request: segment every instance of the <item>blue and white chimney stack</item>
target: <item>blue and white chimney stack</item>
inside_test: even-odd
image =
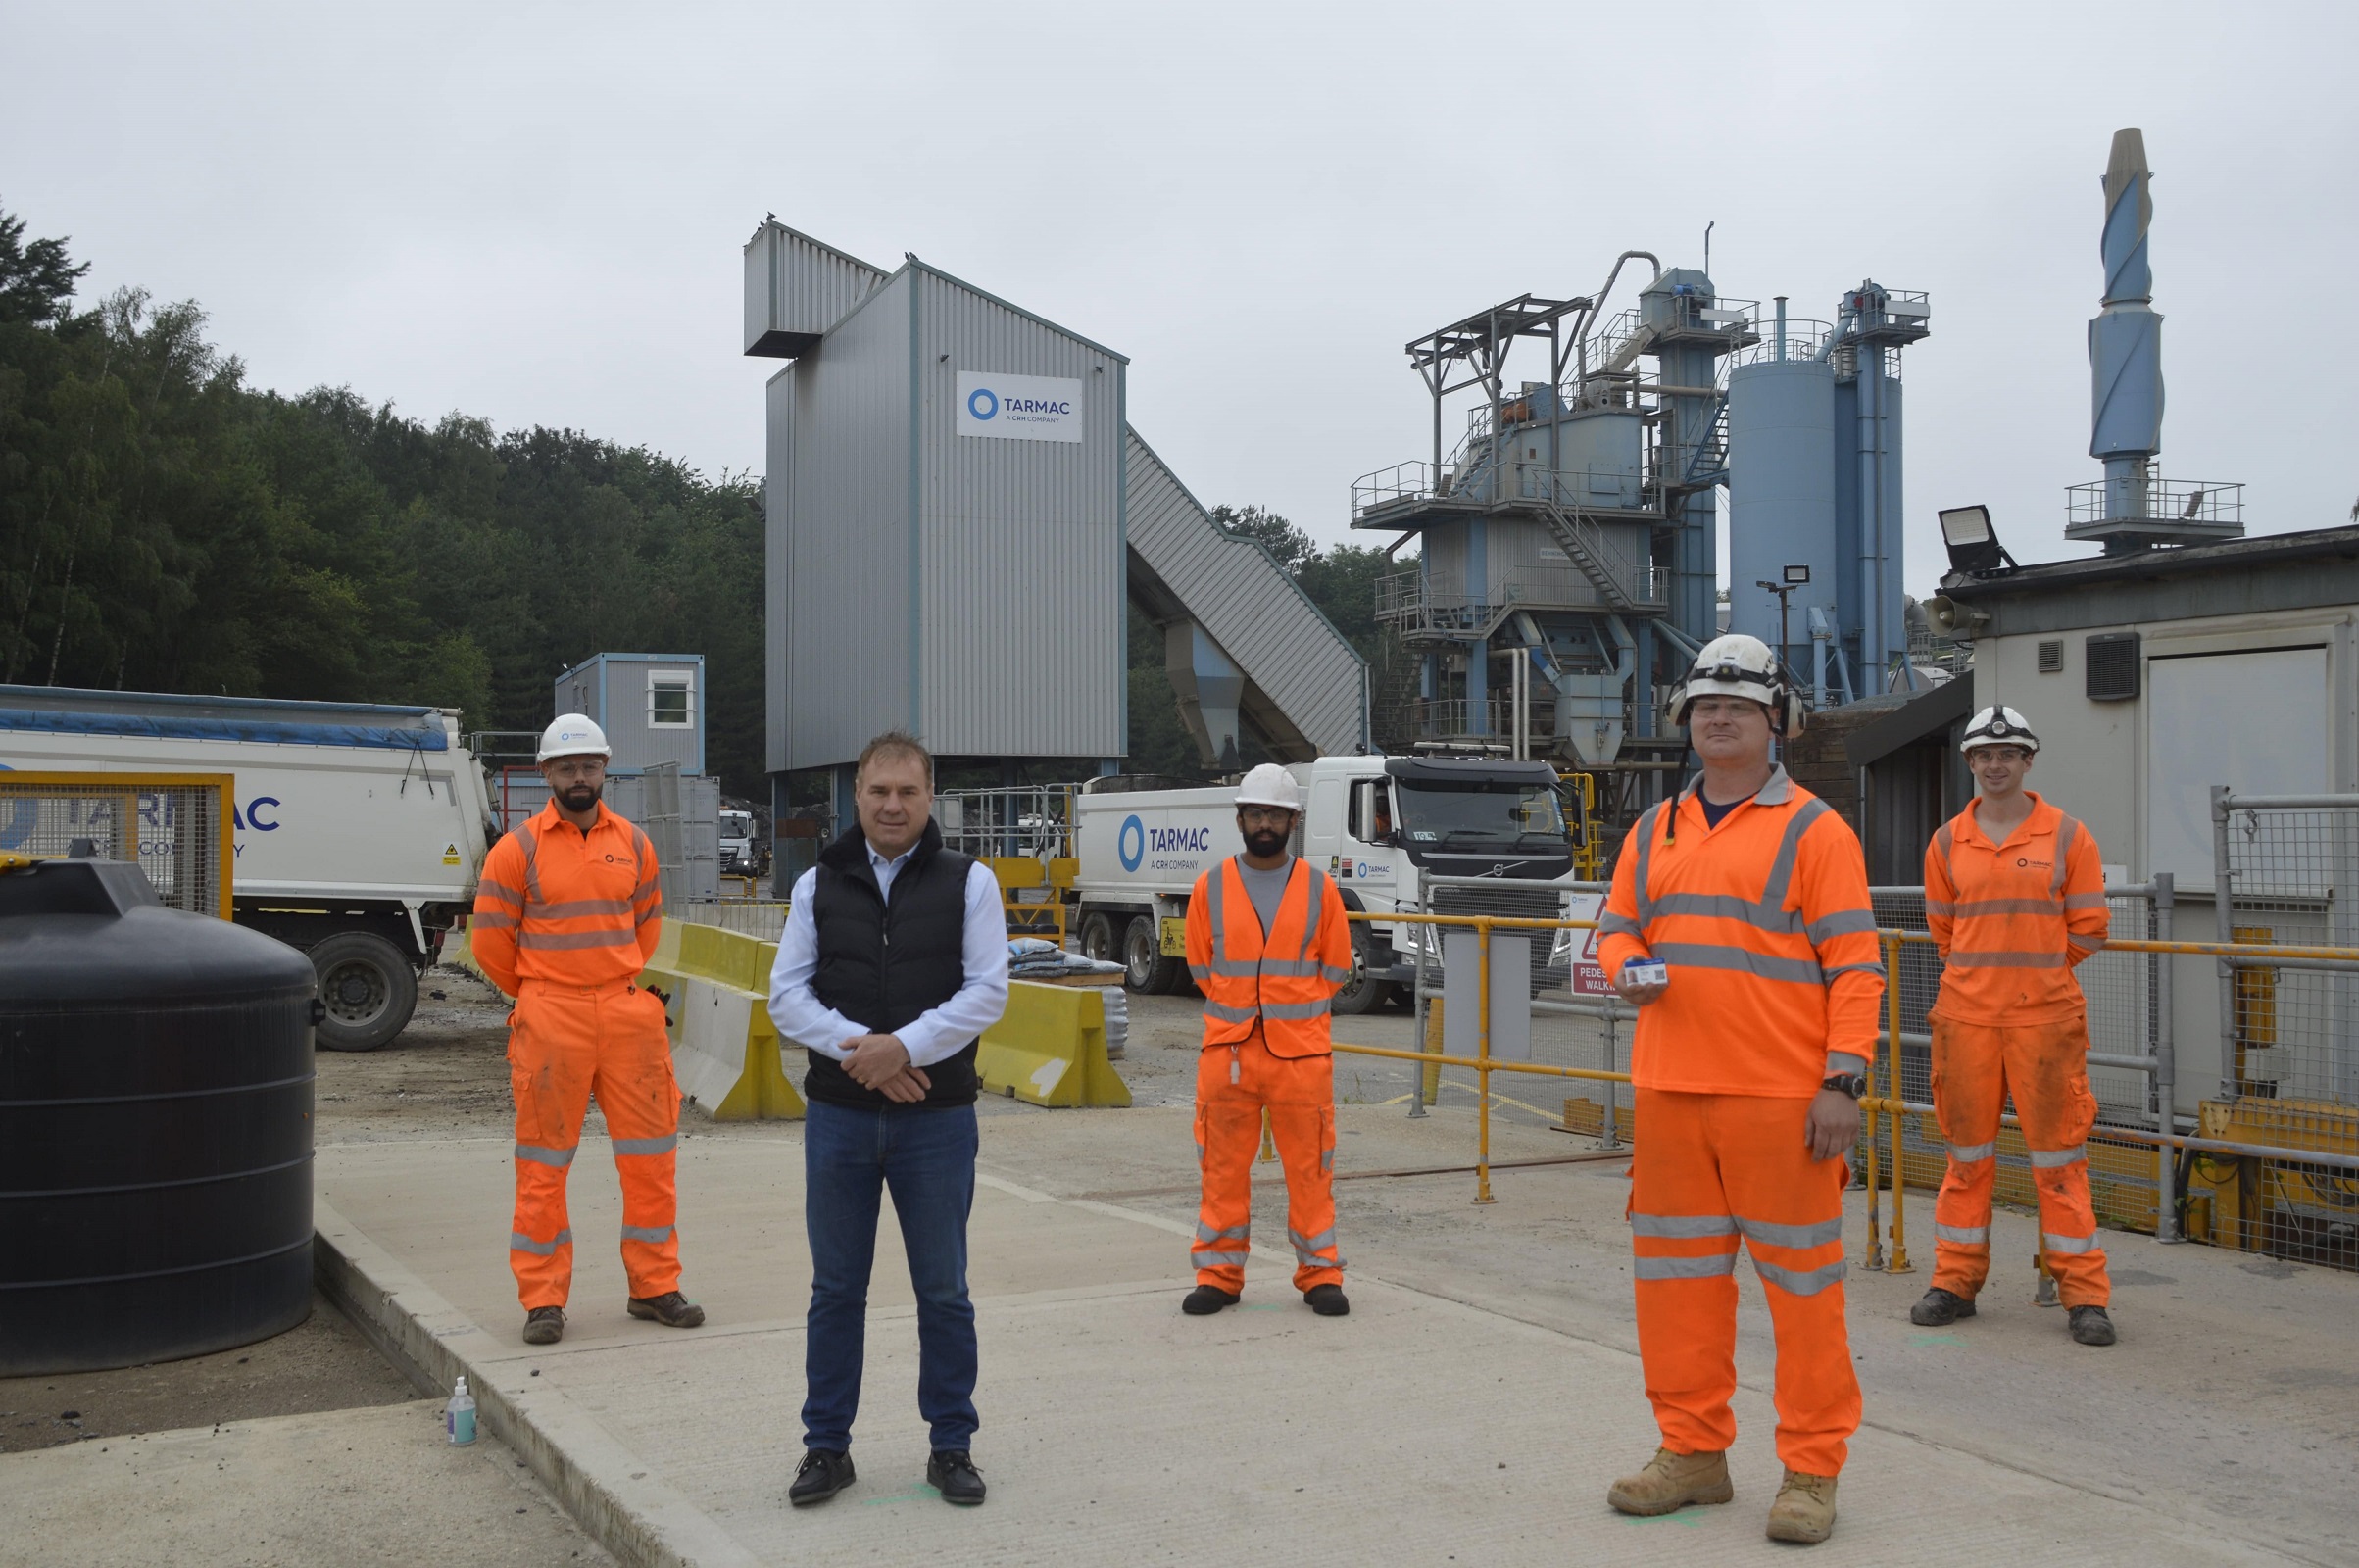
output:
[[[2103,464],[2103,481],[2070,487],[2067,538],[2101,541],[2109,554],[2241,536],[2241,484],[2164,482],[2156,470],[2164,405],[2160,316],[2153,310],[2148,235],[2152,218],[2151,176],[2139,128],[2116,131],[2103,180],[2105,214],[2101,241],[2104,286],[2100,312],[2089,324],[2089,347],[2092,383],[2090,455]]]

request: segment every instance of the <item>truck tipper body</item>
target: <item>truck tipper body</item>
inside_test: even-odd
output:
[[[1335,879],[1348,908],[1375,915],[1416,910],[1425,878],[1484,878],[1482,887],[1447,885],[1430,888],[1432,912],[1592,918],[1596,895],[1571,895],[1572,848],[1547,762],[1349,755],[1291,765],[1304,798],[1293,850]],[[1105,780],[1075,798],[1078,913],[1081,951],[1123,962],[1134,990],[1169,992],[1185,977],[1184,918],[1198,876],[1244,848],[1235,820],[1235,787],[1130,791]],[[1335,1001],[1335,1010],[1349,1015],[1377,1006],[1397,987],[1413,984],[1422,926],[1377,920],[1353,923],[1355,976]],[[1580,990],[1589,932],[1559,932],[1535,958],[1535,969],[1559,969]]]
[[[492,833],[483,773],[460,741],[456,714],[435,708],[303,702],[0,686],[0,766],[15,770],[230,774],[233,784],[233,918],[307,951],[319,973],[324,1009],[319,1043],[331,1049],[373,1050],[398,1034],[415,1007],[417,975],[432,962],[448,930],[467,913]],[[12,824],[0,809],[0,849]]]

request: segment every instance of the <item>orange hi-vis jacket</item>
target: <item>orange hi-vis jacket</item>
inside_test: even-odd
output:
[[[512,996],[528,980],[576,987],[598,987],[633,979],[652,956],[662,929],[657,856],[645,832],[600,804],[596,824],[585,832],[565,819],[553,804],[504,837],[487,855],[469,926],[470,951],[487,977]]]
[[[1281,1058],[1331,1054],[1329,1005],[1334,993],[1351,977],[1352,948],[1345,906],[1331,880],[1298,856],[1267,938],[1233,858],[1224,860],[1199,877],[1186,916],[1187,956],[1191,973],[1203,992],[1205,1047],[1239,1044],[1259,1030],[1270,1052]]]
[[[2085,1017],[2086,998],[2071,969],[2104,946],[2109,924],[2099,847],[2085,826],[2032,792],[2033,813],[1998,845],[1978,824],[1979,800],[1938,830],[1927,851],[1924,875],[1927,921],[1945,964],[1936,1013],[1962,1023],[2011,1027]]]
[[[1781,765],[1759,792],[1710,828],[1696,794],[1700,782],[1642,814],[1624,843],[1600,927],[1599,959],[1610,977],[1631,957],[1652,956],[1670,969],[1669,990],[1640,1011],[1632,1062],[1633,1081],[1640,1089],[1808,1099],[1835,1072],[1862,1072],[1875,1054],[1885,980],[1861,848],[1849,826],[1819,799],[1793,783]]]

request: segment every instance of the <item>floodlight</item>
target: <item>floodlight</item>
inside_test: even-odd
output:
[[[1783,569],[1783,577],[1786,584],[1792,586],[1807,585],[1811,579],[1810,567],[1806,564],[1788,564]]]
[[[1939,518],[1953,571],[1979,576],[1997,570],[2001,564],[2015,566],[2013,559],[1997,541],[1987,506],[1976,505],[1939,511]]]

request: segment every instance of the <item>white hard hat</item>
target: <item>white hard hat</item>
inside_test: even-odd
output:
[[[1797,692],[1791,688],[1780,673],[1777,657],[1767,644],[1747,634],[1734,633],[1721,635],[1703,646],[1687,679],[1671,694],[1670,720],[1676,726],[1685,726],[1691,702],[1704,695],[1736,696],[1763,704],[1781,723],[1779,732],[1791,736],[1802,732],[1805,712]]]
[[[1301,808],[1300,786],[1291,772],[1279,764],[1263,762],[1249,770],[1242,781],[1236,800],[1237,806],[1257,805],[1299,811]]]
[[[543,732],[535,761],[544,763],[557,758],[580,755],[595,755],[611,759],[611,748],[601,727],[586,715],[578,713],[560,714]]]
[[[2028,754],[2038,752],[2039,742],[2023,715],[2011,707],[1985,707],[1975,714],[1959,744],[1961,754],[1980,747],[2003,745],[2019,747]]]

